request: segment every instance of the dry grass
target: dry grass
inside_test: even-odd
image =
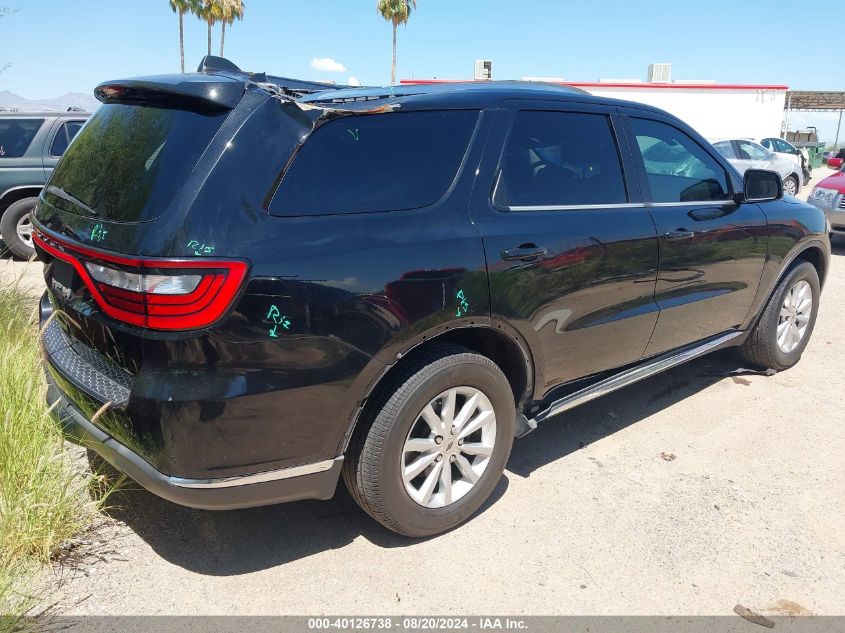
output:
[[[38,347],[34,301],[17,285],[0,286],[0,633],[14,630],[21,622],[20,617],[34,606],[38,572],[59,552],[62,542],[89,529],[111,490],[100,475],[79,468],[66,451],[62,436],[47,407]]]

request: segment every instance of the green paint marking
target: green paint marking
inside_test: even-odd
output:
[[[279,326],[286,330],[290,329],[292,324],[286,315],[282,315],[279,309],[276,305],[271,305],[266,317],[266,320],[273,322],[273,326],[269,331],[269,335],[274,338],[278,338],[278,330]]]
[[[196,256],[208,255],[213,253],[216,247],[200,243],[196,240],[190,240],[187,244],[187,248],[193,251]]]
[[[351,129],[347,129],[347,131],[353,139],[353,140],[358,141],[359,139],[359,129],[356,128],[354,131]]]
[[[107,229],[104,229],[102,224],[97,224],[91,229],[90,240],[93,242],[98,242],[103,241],[108,233]]]
[[[462,289],[457,292],[456,297],[459,301],[459,305],[456,311],[456,317],[460,317],[466,315],[469,309],[469,304],[468,300],[465,295]]]

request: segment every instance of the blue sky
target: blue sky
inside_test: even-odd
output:
[[[782,0],[715,0],[691,2],[676,0],[619,1],[615,0],[418,0],[418,11],[399,33],[399,78],[470,78],[475,58],[494,59],[494,78],[504,79],[531,76],[561,77],[575,81],[592,81],[604,77],[644,79],[649,62],[672,61],[675,79],[715,79],[724,83],[776,83],[799,89],[845,89],[845,77],[833,56],[825,58],[824,25],[845,24],[845,2],[806,4]],[[99,81],[120,77],[178,71],[178,23],[166,0],[0,0],[0,4],[19,11],[0,20],[0,65],[12,64],[0,77],[0,88],[31,98],[51,98],[70,91],[90,92]],[[245,20],[227,30],[226,55],[244,69],[305,78],[345,81],[352,75],[365,84],[385,84],[390,80],[390,26],[377,15],[373,0],[247,0]],[[205,24],[186,16],[186,66],[194,68],[206,50]],[[346,67],[344,72],[315,71],[310,64],[314,58],[329,58]],[[219,47],[219,31],[215,31],[214,51]]]

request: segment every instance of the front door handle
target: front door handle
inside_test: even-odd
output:
[[[678,229],[676,230],[667,232],[663,235],[667,240],[674,241],[688,239],[693,238],[696,232],[688,230],[682,229]]]
[[[515,248],[507,249],[502,251],[501,256],[503,260],[519,260],[527,262],[534,260],[546,255],[547,249],[543,247],[539,247],[533,244],[525,244]]]

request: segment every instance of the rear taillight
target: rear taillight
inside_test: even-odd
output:
[[[112,318],[138,326],[161,330],[187,330],[203,328],[214,324],[227,312],[241,288],[248,268],[244,261],[193,259],[129,258],[71,244],[36,231],[33,237],[38,246],[51,255],[73,266],[102,310]]]

